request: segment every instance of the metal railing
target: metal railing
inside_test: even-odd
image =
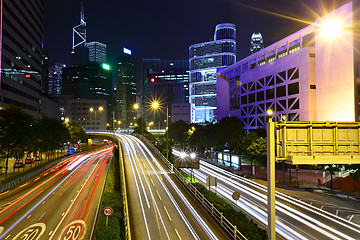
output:
[[[173,164],[168,161],[158,150],[148,139],[142,136],[137,134],[132,134],[142,140],[163,162],[168,168],[170,172],[174,174],[185,186],[189,191],[202,205],[214,218],[229,235],[234,239],[247,240],[247,239],[237,228],[237,227],[224,217],[222,212],[215,208],[213,204],[199,191],[197,190],[195,186],[180,173],[173,165]]]

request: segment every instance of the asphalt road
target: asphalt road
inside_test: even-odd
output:
[[[165,168],[163,164],[155,158],[148,148],[139,140],[132,136],[120,135],[125,163],[125,171],[127,182],[130,223],[132,236],[133,239],[187,239],[228,239],[228,236],[224,234],[217,224],[211,220],[201,208],[195,203],[194,199],[189,199],[189,195],[171,175]]]
[[[285,194],[276,190],[276,224],[277,238],[284,239],[360,239],[360,226],[336,215],[298,199]],[[194,170],[195,178],[200,182],[206,184],[206,178],[210,176],[218,178],[218,184],[216,190],[217,194],[229,200],[236,207],[240,209],[249,215],[262,226],[267,227],[267,198],[266,196],[267,188],[264,186],[248,179],[239,176],[204,161],[200,161],[200,170]],[[240,193],[240,199],[236,201],[232,199],[232,195],[235,191]],[[185,170],[190,176],[190,169]],[[215,186],[211,189],[215,192]]]
[[[0,194],[0,239],[26,240],[49,239],[90,239],[94,231],[94,220],[96,219],[106,177],[110,159],[112,155],[112,148],[108,147],[88,154],[78,154],[65,159],[53,167],[47,170],[35,177],[18,186]]]

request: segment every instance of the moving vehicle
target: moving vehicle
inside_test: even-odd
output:
[[[25,166],[24,162],[15,162],[13,168],[24,168]]]
[[[25,164],[30,164],[34,163],[35,160],[33,159],[35,158],[27,157],[25,161]]]

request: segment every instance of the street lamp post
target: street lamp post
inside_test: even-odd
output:
[[[168,116],[169,118],[168,111],[168,106],[167,104],[166,119],[166,157],[168,161]]]
[[[99,111],[99,112],[103,111],[104,108],[101,106],[97,109],[99,110],[97,110],[92,107],[88,110],[90,110],[90,112],[94,112],[95,120],[95,126],[96,124],[97,119],[96,116],[96,112]]]

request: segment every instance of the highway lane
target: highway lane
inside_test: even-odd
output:
[[[276,229],[278,238],[291,239],[360,239],[360,226],[350,222],[333,214],[329,213],[304,202],[277,191],[276,192]],[[230,201],[235,205],[235,201],[231,198],[234,191],[240,192],[241,197],[236,203],[237,207],[248,214],[255,220],[264,226],[267,226],[267,198],[266,196],[267,188],[262,185],[245,178],[239,176],[204,161],[200,161],[200,170],[194,170],[195,179],[205,184],[207,176],[217,177],[218,181],[217,192],[222,196]],[[191,170],[184,169],[189,175]]]
[[[138,139],[132,136],[120,135],[125,163],[126,178],[127,178],[130,224],[132,227],[132,239],[228,239],[228,236],[223,233],[219,228],[216,223],[210,222],[199,211],[195,210],[193,201],[190,202],[185,196],[182,189],[178,186],[164,167],[153,155],[147,147]],[[208,226],[211,223],[217,227]]]
[[[33,239],[90,239],[94,229],[94,220],[96,219],[107,172],[112,151],[111,146],[88,154],[80,154],[66,158],[56,165],[35,177],[15,188],[0,194],[0,239],[24,239],[28,240]]]

